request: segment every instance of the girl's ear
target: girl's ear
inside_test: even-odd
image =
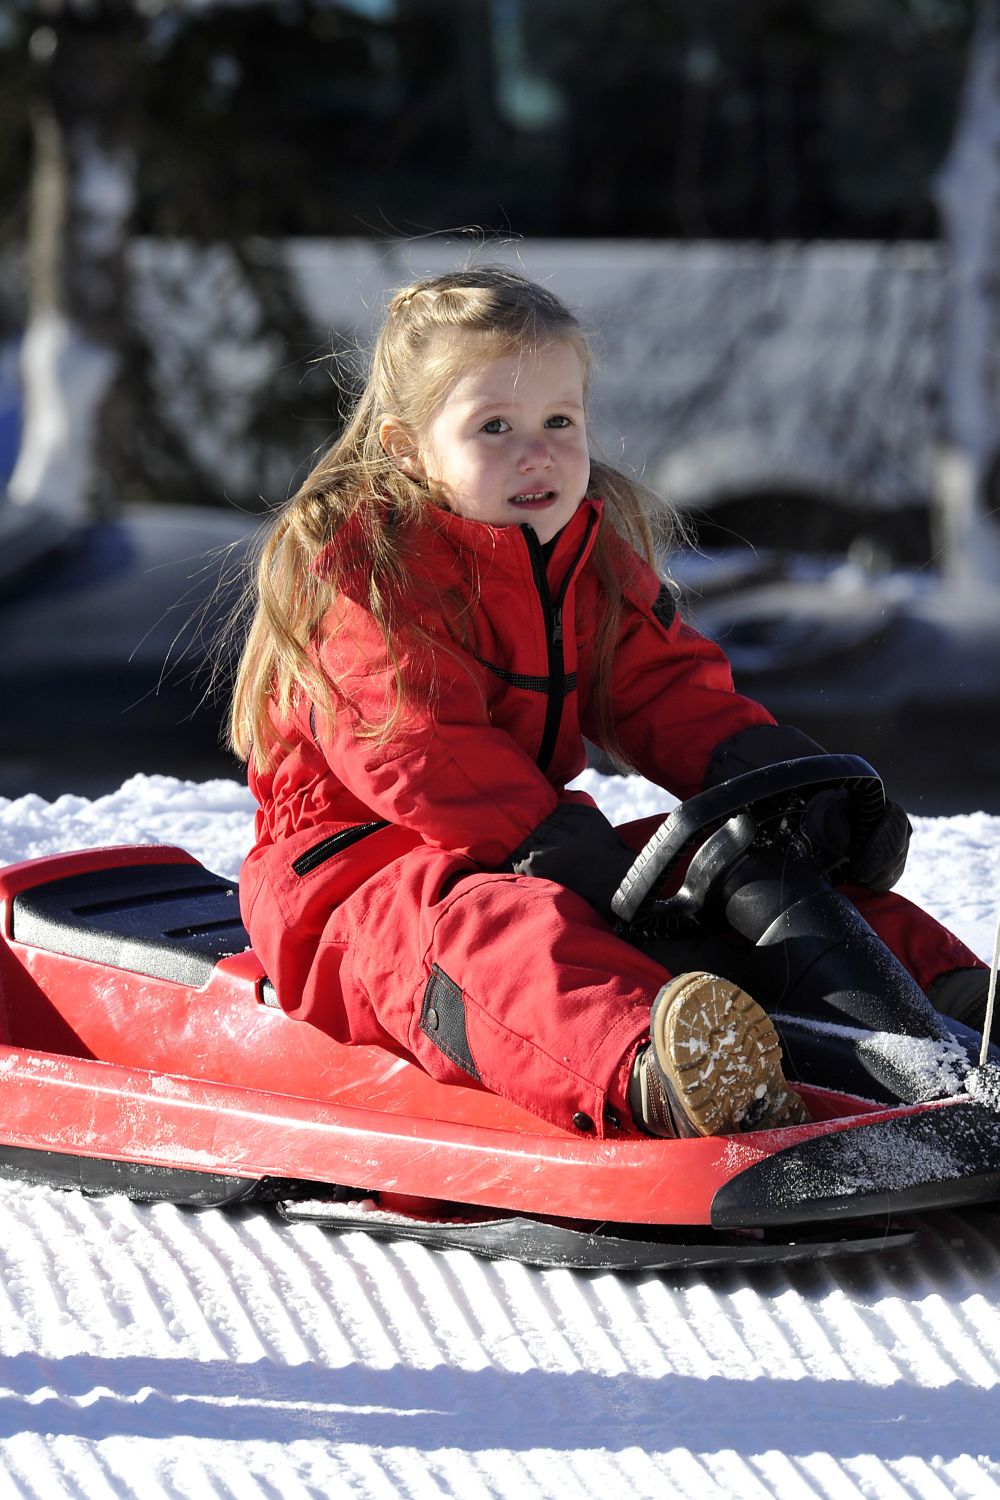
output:
[[[418,480],[424,476],[416,444],[410,433],[393,418],[387,417],[381,423],[379,430],[379,439],[384,450],[398,469],[409,478]]]

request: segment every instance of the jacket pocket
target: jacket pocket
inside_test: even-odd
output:
[[[295,875],[301,878],[307,876],[326,862],[373,833],[389,826],[385,820],[375,820],[362,824],[349,826],[325,837],[317,843],[304,851],[292,861],[291,868]]]

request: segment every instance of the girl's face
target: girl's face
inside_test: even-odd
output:
[[[591,472],[584,409],[584,373],[575,347],[561,340],[526,352],[497,357],[482,365],[473,365],[451,387],[418,443],[417,460],[424,477],[440,491],[448,506],[460,515],[498,527],[529,523],[543,543],[551,540],[573,515],[584,496]]]

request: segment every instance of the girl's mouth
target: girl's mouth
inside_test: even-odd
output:
[[[529,508],[546,505],[556,499],[556,492],[548,490],[510,496],[510,503],[523,507]]]

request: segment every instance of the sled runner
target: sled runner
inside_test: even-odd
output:
[[[141,846],[88,850],[23,862],[0,871],[2,1031],[0,1038],[0,1174],[18,1179],[202,1208],[253,1203],[272,1204],[285,1218],[518,1258],[528,1264],[633,1269],[797,1259],[902,1246],[915,1238],[895,1217],[985,1201],[1000,1195],[1000,1114],[963,1092],[927,1103],[918,1055],[951,1046],[948,1029],[919,1041],[916,1067],[856,1024],[859,1004],[906,1014],[912,982],[808,857],[796,835],[799,812],[819,788],[849,788],[858,838],[882,808],[881,784],[864,760],[824,755],[744,775],[677,808],[642,852],[614,900],[620,922],[644,941],[725,922],[764,965],[780,956],[783,992],[760,998],[773,1010],[811,1123],[738,1136],[674,1140],[580,1138],[482,1090],[439,1084],[410,1063],[373,1047],[348,1047],[285,1015],[246,938],[234,883],[212,874],[180,848]],[[656,893],[681,860],[689,859],[681,890],[665,899]]]

